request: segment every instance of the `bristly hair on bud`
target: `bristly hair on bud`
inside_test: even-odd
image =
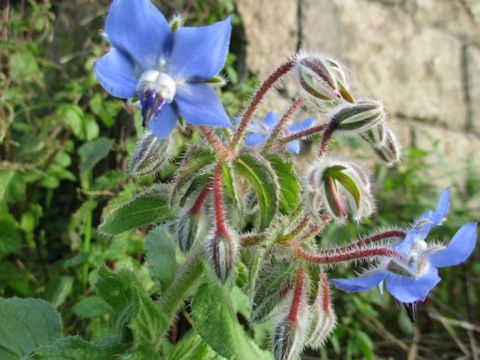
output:
[[[315,218],[319,218],[326,213],[338,221],[344,221],[348,215],[351,215],[355,221],[359,221],[363,218],[368,216],[374,211],[374,202],[370,187],[370,183],[364,170],[357,164],[335,158],[322,157],[307,169],[305,181],[307,207],[309,211]]]
[[[226,283],[232,271],[236,259],[239,240],[237,235],[232,230],[228,230],[225,232],[221,232],[215,231],[205,238],[205,253],[209,262],[217,277],[222,284]]]
[[[170,137],[162,140],[158,139],[151,130],[146,130],[141,136],[137,143],[135,151],[130,161],[129,168],[130,173],[135,177],[138,177],[153,174],[159,170],[170,160],[171,154],[171,141]]]
[[[333,127],[337,132],[340,131],[346,135],[353,135],[366,130],[375,126],[384,120],[385,114],[383,104],[377,101],[368,99],[363,99],[354,104],[342,105],[335,108],[331,117],[331,122]]]
[[[319,349],[324,343],[329,335],[333,330],[336,324],[336,316],[333,310],[328,280],[324,272],[319,269],[317,266],[314,270],[317,276],[313,276],[309,295],[310,303],[310,311],[313,315],[310,323],[310,327],[306,342],[309,346],[315,349]]]
[[[301,53],[296,56],[295,67],[293,71],[297,85],[302,94],[306,98],[321,112],[327,112],[337,105],[346,102],[351,103],[355,103],[354,98],[350,91],[347,73],[344,66],[337,60],[327,56],[315,53]]]
[[[185,18],[179,13],[175,13],[172,17],[169,23],[170,27],[172,31],[173,32],[184,26],[185,20]]]
[[[385,136],[383,140],[380,144],[371,146],[373,151],[379,158],[381,160],[387,164],[387,166],[392,166],[396,164],[400,161],[401,155],[401,148],[396,137],[394,133],[390,128],[386,128],[385,132]]]
[[[181,251],[184,253],[187,253],[195,242],[204,235],[207,227],[207,222],[204,216],[200,213],[193,212],[189,210],[182,215],[181,214],[176,222],[176,238]]]
[[[369,144],[373,146],[377,146],[381,144],[384,140],[386,135],[386,130],[385,121],[380,121],[379,123],[359,133],[360,137]]]

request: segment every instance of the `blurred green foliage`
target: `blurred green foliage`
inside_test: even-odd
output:
[[[96,230],[105,212],[123,203],[151,183],[168,181],[172,173],[168,167],[157,176],[134,180],[127,174],[128,160],[141,129],[141,122],[136,107],[108,95],[97,82],[91,64],[109,48],[100,34],[110,1],[78,0],[65,1],[33,0],[13,1],[3,0],[0,87],[0,297],[9,298],[13,296],[43,298],[61,311],[64,333],[80,335],[93,342],[112,334],[110,307],[101,297],[91,294],[101,266],[106,263],[111,269],[132,269],[147,288],[154,286],[144,261],[146,230],[127,232],[110,239]],[[469,322],[480,322],[478,249],[466,265],[442,270],[443,285],[435,290],[425,306],[420,305],[419,322],[412,325],[404,311],[399,311],[392,298],[375,290],[360,294],[334,293],[339,324],[324,349],[309,355],[321,358],[405,358],[415,333],[437,335],[442,341],[432,344],[433,335],[425,335],[420,341],[425,341],[423,355],[447,353],[453,357],[462,355],[454,341],[440,322],[432,320],[423,309],[429,306],[450,317]],[[430,178],[425,175],[425,157],[435,155],[437,150],[408,148],[401,165],[393,170],[380,165],[376,167],[374,181],[377,185],[378,214],[359,229],[353,223],[341,228],[327,228],[327,237],[331,243],[345,242],[369,231],[373,227],[388,227],[390,223],[407,227],[412,218],[433,207],[441,189],[432,186]],[[432,238],[448,240],[459,226],[478,217],[479,212],[480,172],[471,166],[466,174],[456,174],[455,179],[466,179],[463,183],[453,184],[453,208],[442,230],[434,232]],[[172,1],[155,1],[167,15],[180,10],[187,18],[187,25],[201,25],[219,20],[235,12],[235,0]],[[221,95],[229,116],[236,115],[259,81],[254,77],[243,79],[237,70],[239,52],[229,54],[225,70],[230,82]],[[178,143],[173,163],[179,160],[189,143],[195,140],[188,128],[180,128],[182,143]],[[257,330],[252,336],[262,348],[269,346],[265,332]],[[189,334],[184,342],[203,346],[194,335]],[[466,332],[457,328],[459,339],[468,343]],[[241,19],[236,15],[232,23],[240,29]],[[344,274],[347,268],[338,268],[336,274]],[[171,349],[171,344],[166,340],[163,349]],[[243,44],[232,44],[232,49],[240,48]]]

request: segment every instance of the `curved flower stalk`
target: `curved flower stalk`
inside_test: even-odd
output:
[[[265,142],[270,136],[272,131],[279,122],[280,118],[274,111],[270,111],[265,117],[263,121],[259,124],[249,124],[247,130],[251,133],[246,137],[245,144],[251,146],[256,146]],[[315,118],[308,118],[299,123],[282,128],[282,132],[284,137],[312,128],[315,122]],[[288,142],[286,148],[292,153],[298,154],[300,150],[300,141],[298,139]],[[236,121],[238,122],[241,120],[236,117]]]
[[[149,0],[115,0],[110,7],[105,26],[107,35],[113,47],[108,53],[94,63],[95,73],[102,86],[113,95],[120,98],[131,98],[139,96],[145,125],[149,125],[153,133],[160,139],[165,139],[171,132],[179,116],[192,125],[198,125],[232,127],[227,115],[215,92],[205,81],[217,75],[223,67],[228,52],[231,30],[231,17],[211,25],[196,28],[188,27],[179,28],[173,31],[163,15]]]
[[[449,203],[449,191],[447,188],[441,195],[435,211],[428,211],[421,216],[399,244],[392,248],[402,255],[404,259],[394,258],[387,258],[378,265],[355,279],[329,279],[338,288],[345,291],[356,292],[367,290],[385,281],[387,290],[400,302],[405,304],[413,321],[415,317],[412,313],[417,302],[424,301],[428,294],[440,281],[437,268],[457,265],[466,260],[472,252],[476,243],[477,235],[475,222],[464,225],[456,233],[448,245],[434,244],[427,244],[425,240],[431,228],[441,224],[448,211]]]

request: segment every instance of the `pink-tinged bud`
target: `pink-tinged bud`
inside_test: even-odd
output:
[[[375,154],[384,162],[389,166],[392,166],[400,161],[401,153],[401,149],[399,144],[393,132],[387,128],[384,140],[378,145],[372,147]]]
[[[309,299],[311,299],[311,308],[310,312],[313,316],[311,320],[306,343],[312,348],[317,349],[321,347],[324,343],[329,334],[333,331],[336,323],[336,317],[334,313],[330,296],[329,284],[327,278],[323,272],[320,274],[320,278],[311,280],[314,282],[310,290]]]
[[[136,149],[130,161],[129,168],[131,174],[135,177],[143,176],[153,174],[159,170],[169,161],[171,154],[171,139],[169,138],[162,140],[158,139],[150,130],[146,130],[142,135],[136,146]]]
[[[231,231],[223,232],[216,232],[206,238],[206,242],[205,244],[207,257],[216,275],[222,284],[225,284],[231,273],[236,257],[238,239]]]
[[[359,165],[349,162],[336,159],[326,158],[322,158],[307,171],[306,183],[307,187],[306,197],[308,208],[313,216],[320,217],[326,212],[335,219],[342,220],[351,215],[354,220],[358,221],[362,218],[370,215],[373,210],[373,198],[370,191],[370,183],[365,172]]]
[[[205,234],[206,226],[206,221],[202,215],[202,214],[190,211],[181,216],[180,216],[176,224],[176,238],[181,251],[184,253],[187,253],[195,242]]]
[[[334,110],[331,120],[332,124],[337,131],[343,131],[345,135],[352,135],[366,130],[377,125],[385,118],[385,114],[383,106],[381,103],[373,100],[365,99],[367,100],[362,100],[352,105],[347,105],[341,106]]]
[[[337,82],[333,74],[324,58],[320,56],[310,55],[299,56],[296,62],[294,70],[295,78],[299,88],[303,95],[308,99],[322,112],[326,111],[340,101],[341,96]]]

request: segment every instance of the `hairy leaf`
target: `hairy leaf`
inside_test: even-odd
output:
[[[175,215],[173,211],[169,206],[167,196],[161,191],[152,190],[140,194],[127,203],[114,210],[108,214],[98,229],[102,232],[111,235],[115,235],[131,229],[137,228],[155,222],[160,222],[174,219]]]
[[[278,207],[279,191],[279,185],[277,177],[269,162],[264,158],[254,148],[244,148],[235,162],[235,169],[237,173],[246,179],[253,187],[257,195],[258,202],[260,209],[260,228],[264,229],[269,226],[275,215]]]
[[[282,213],[287,214],[295,210],[300,201],[300,193],[301,189],[298,180],[298,178],[293,169],[293,163],[286,162],[279,156],[275,155],[270,157],[269,158],[270,164],[277,175],[280,188],[279,198],[280,210]]]

